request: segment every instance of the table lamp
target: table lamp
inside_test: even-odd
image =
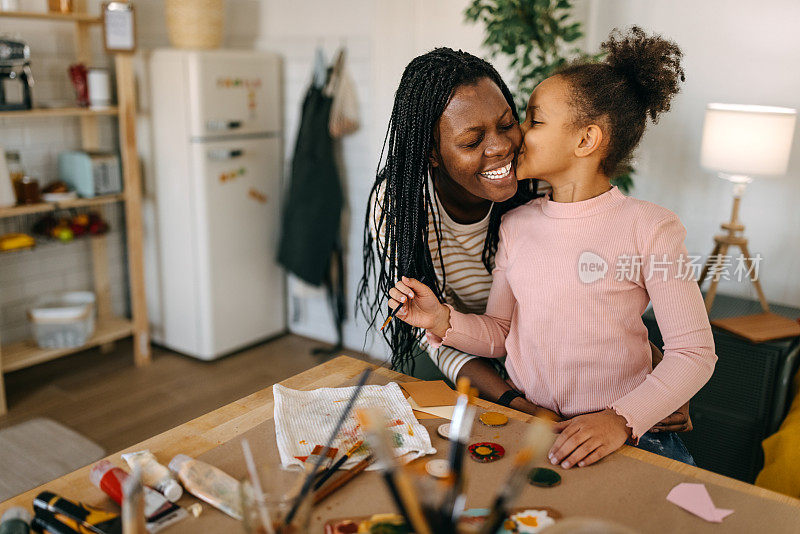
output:
[[[719,269],[731,246],[736,246],[741,250],[763,311],[762,314],[738,318],[746,330],[753,331],[758,328],[769,330],[798,324],[788,319],[771,313],[749,253],[747,238],[743,235],[745,227],[739,220],[739,208],[742,195],[754,176],[763,177],[783,175],[787,171],[796,120],[796,109],[749,105],[737,105],[713,103],[707,105],[701,146],[701,165],[706,169],[718,172],[719,176],[733,183],[733,206],[730,221],[721,224],[723,234],[714,236],[715,248],[703,267],[699,280],[701,286],[711,270],[714,274],[705,299],[707,312],[711,310],[719,281]]]

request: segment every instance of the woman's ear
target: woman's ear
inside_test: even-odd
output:
[[[438,150],[436,146],[434,146],[431,151],[429,158],[430,167],[435,168],[440,165],[440,156]]]
[[[595,124],[591,124],[583,129],[582,135],[574,152],[577,157],[587,157],[599,149],[603,141],[603,133],[601,128]]]

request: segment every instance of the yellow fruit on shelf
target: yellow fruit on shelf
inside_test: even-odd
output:
[[[0,251],[10,251],[34,247],[35,243],[34,238],[26,234],[20,233],[11,233],[0,236]]]

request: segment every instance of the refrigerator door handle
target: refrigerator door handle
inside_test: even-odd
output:
[[[241,128],[243,125],[242,121],[234,120],[229,121],[225,120],[212,119],[207,121],[206,126],[209,131],[222,131],[233,130]]]
[[[214,150],[208,150],[207,155],[208,159],[214,161],[224,161],[233,159],[244,156],[244,150],[240,149],[229,150],[221,149],[216,149]]]

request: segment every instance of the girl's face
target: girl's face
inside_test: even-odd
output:
[[[436,147],[431,159],[437,178],[452,182],[447,185],[459,190],[465,201],[482,199],[500,202],[508,199],[516,193],[517,185],[514,162],[522,140],[521,130],[514,117],[511,109],[499,87],[490,78],[483,78],[474,84],[461,86],[454,93],[439,120],[435,135]]]
[[[561,77],[556,75],[546,79],[537,86],[530,97],[525,120],[522,124],[523,142],[517,161],[517,175],[520,180],[535,178],[552,183],[569,171],[576,157],[574,151],[579,135],[573,127],[568,83]]]

